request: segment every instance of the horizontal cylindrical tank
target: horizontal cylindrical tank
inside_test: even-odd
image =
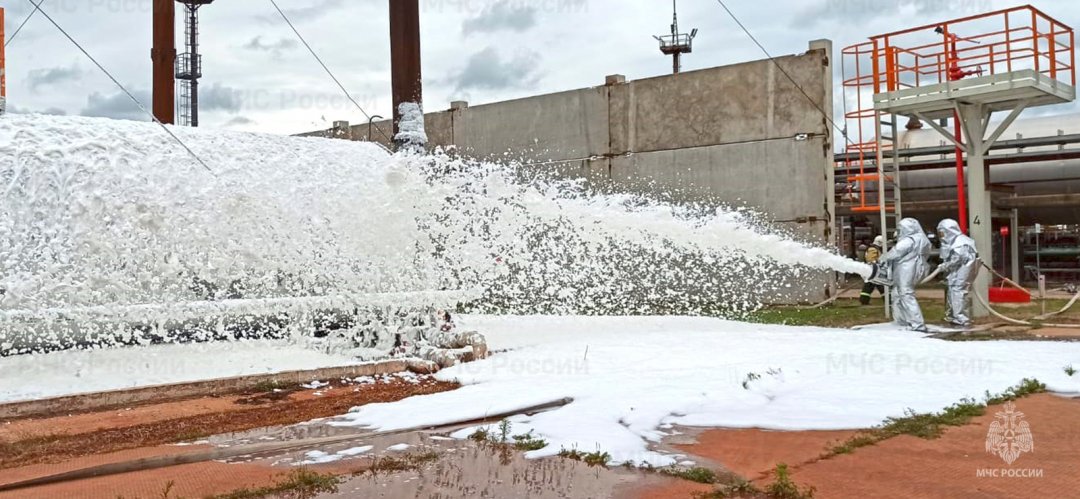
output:
[[[1013,187],[1016,196],[1080,193],[1080,159],[992,165],[990,169],[990,181],[992,185]],[[955,168],[904,171],[901,165],[904,201],[936,201],[957,199]],[[1001,140],[1080,134],[1080,114],[1065,114],[1016,120],[1001,136]],[[1029,225],[1037,222],[1047,224],[1070,224],[1080,222],[1080,206],[1063,205],[1020,209],[1020,224]],[[900,149],[924,148],[951,145],[946,138],[928,125],[923,128],[901,132]],[[1058,149],[1080,150],[1080,144],[1070,145],[993,150],[990,155],[998,155],[1050,151]],[[912,157],[902,161],[919,161],[952,158],[952,154]],[[943,210],[941,213],[918,212],[917,217],[929,219],[956,215]],[[999,122],[991,122],[989,129],[994,130]],[[945,129],[952,130],[951,122]]]

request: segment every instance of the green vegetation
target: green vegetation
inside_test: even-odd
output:
[[[985,406],[1002,404],[1009,401],[1013,401],[1033,394],[1044,393],[1047,391],[1046,385],[1035,379],[1024,378],[1018,385],[1011,387],[1001,394],[992,396],[988,390],[985,394]]]
[[[498,435],[493,434],[487,427],[481,427],[476,429],[468,438],[474,441],[506,448],[511,447],[520,451],[529,451],[538,450],[547,446],[547,442],[533,435],[531,429],[527,434],[512,435],[512,425],[509,421],[504,419],[498,424]]]
[[[721,499],[744,498],[775,499],[813,499],[816,490],[812,487],[800,489],[792,480],[787,465],[780,462],[773,471],[774,479],[764,490],[760,489],[744,479],[735,475],[729,476],[725,482],[712,491],[704,493],[698,493],[694,495],[695,499]]]
[[[750,314],[745,320],[755,323],[848,328],[854,326],[885,322],[889,320],[885,315],[883,298],[874,299],[869,305],[861,306],[857,299],[842,298],[830,305],[815,309],[807,307],[783,306],[769,307]],[[999,310],[1007,316],[1028,320],[1036,324],[1032,329],[1037,329],[1039,322],[1031,319],[1047,310],[1060,310],[1067,302],[1066,300],[1053,299],[1027,304],[1010,305]],[[941,339],[970,341],[975,340],[1025,339],[1033,338],[1023,332],[1001,333],[982,332],[977,333],[940,335]],[[930,323],[941,320],[945,313],[943,299],[920,299],[919,301],[924,315]],[[1080,317],[1080,306],[1075,306],[1066,313],[1056,316],[1052,320],[1058,322],[1076,322]],[[997,320],[989,317],[987,324]]]
[[[511,424],[508,419],[504,419],[500,421],[499,428],[500,435],[499,442],[505,444],[508,440],[509,435],[510,437]]]
[[[423,464],[437,460],[440,456],[438,452],[432,451],[407,454],[399,457],[387,456],[380,458],[376,458],[368,469],[352,474],[356,476],[371,472],[374,475],[385,472],[386,473],[415,470],[419,469]]]
[[[598,450],[593,452],[585,454],[582,459],[583,462],[591,467],[596,466],[606,467],[612,458],[609,453]]]
[[[0,459],[0,462],[7,461],[7,458],[15,458],[27,451],[31,451],[38,446],[42,446],[54,444],[71,436],[58,433],[53,433],[41,435],[37,435],[27,432],[18,432],[17,436],[12,440],[0,440],[0,455],[5,459]]]
[[[247,392],[254,393],[269,393],[277,390],[286,391],[292,391],[297,389],[301,386],[299,382],[282,382],[271,380],[265,380],[257,383],[250,388]]]
[[[703,484],[713,484],[718,482],[718,476],[714,471],[703,467],[681,468],[675,466],[662,468],[659,471],[664,474]]]
[[[575,449],[569,449],[562,448],[558,454],[559,457],[583,462],[591,467],[596,466],[606,467],[612,458],[609,453],[599,450],[588,453],[584,453]]]
[[[787,465],[783,463],[779,463],[774,470],[774,481],[767,486],[764,491],[771,499],[813,499],[815,491],[814,487],[808,487],[801,490],[790,478]]]
[[[175,481],[169,480],[164,486],[161,495],[161,499],[169,499],[173,489],[175,485]]]
[[[252,489],[248,488],[241,489],[225,494],[212,496],[208,499],[260,499],[270,497],[283,497],[293,499],[310,499],[325,493],[336,493],[342,478],[329,474],[321,474],[305,469],[299,469],[290,473],[285,480],[271,486]]]
[[[1071,365],[1064,367],[1064,372],[1070,377],[1075,375],[1077,371],[1072,365]]]
[[[537,438],[533,435],[531,429],[529,433],[522,435],[517,435],[513,437],[514,442],[513,446],[520,451],[532,451],[541,449],[547,446],[547,442],[545,440]]]
[[[575,449],[568,449],[562,448],[557,455],[560,457],[573,460],[580,461],[583,459],[584,453]]]
[[[476,429],[473,433],[468,436],[469,439],[474,441],[487,443],[491,441],[491,436],[489,430],[485,427],[481,427]]]
[[[899,435],[910,435],[925,439],[938,438],[947,426],[960,426],[966,424],[973,418],[984,414],[987,406],[999,404],[1029,395],[1046,391],[1045,385],[1034,379],[1024,379],[1017,385],[996,396],[986,392],[985,401],[980,403],[972,399],[964,399],[937,413],[917,413],[909,408],[903,417],[890,417],[878,426],[858,433],[847,440],[833,447],[822,457],[826,458],[840,454],[848,454],[858,448],[874,444]]]
[[[171,441],[178,442],[191,442],[200,440],[212,435],[212,433],[206,429],[194,428],[183,428],[178,430],[170,439]]]
[[[867,324],[884,322],[888,321],[884,312],[883,300],[875,300],[869,305],[861,306],[857,300],[849,299],[839,299],[831,305],[815,309],[789,306],[779,306],[766,308],[753,313],[746,319],[750,322],[769,324],[778,324],[798,326],[846,327]],[[934,317],[931,312],[924,308],[924,313],[929,317]]]

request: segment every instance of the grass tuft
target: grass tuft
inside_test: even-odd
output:
[[[814,497],[815,487],[808,487],[801,489],[791,480],[787,466],[785,463],[778,463],[774,471],[774,481],[767,486],[764,491],[771,499],[811,499]]]
[[[275,390],[290,391],[298,389],[301,383],[297,382],[281,382],[273,380],[265,380],[257,383],[252,386],[249,391],[252,392],[259,392],[263,393],[274,392]]]
[[[598,450],[590,453],[584,454],[582,461],[590,467],[597,466],[606,467],[612,458],[609,453]]]
[[[271,486],[253,489],[239,489],[226,494],[212,496],[208,499],[259,499],[271,497],[286,497],[294,499],[311,499],[321,494],[332,494],[338,492],[338,485],[342,479],[334,475],[317,473],[303,468],[291,472],[285,480]]]
[[[514,442],[513,447],[520,451],[533,451],[541,449],[547,446],[547,442],[545,440],[537,438],[533,435],[531,429],[528,433],[521,435],[517,435],[513,437]]]
[[[557,455],[563,458],[579,461],[583,460],[584,453],[575,449],[568,449],[562,448]]]
[[[1024,378],[1019,385],[1011,387],[1001,394],[993,396],[987,391],[985,399],[985,405],[995,405],[1018,399],[1027,396],[1040,393],[1045,393],[1047,389],[1046,385],[1035,379]]]
[[[728,482],[721,484],[713,490],[708,492],[695,492],[693,496],[696,499],[719,499],[742,498],[756,498],[767,497],[764,492],[745,479],[736,475],[732,475],[727,478]]]
[[[506,444],[510,436],[511,428],[511,424],[509,420],[503,419],[499,424],[499,439],[498,443]]]
[[[1064,368],[1065,375],[1066,374],[1071,377],[1075,375],[1077,371],[1072,365],[1069,365]]]
[[[380,458],[376,458],[368,469],[355,473],[354,476],[370,473],[374,475],[381,473],[392,473],[396,472],[417,470],[424,464],[439,459],[439,453],[434,451],[419,453],[411,453],[400,457],[388,456]]]
[[[471,440],[485,443],[490,441],[491,437],[490,431],[485,427],[480,427],[467,437]]]
[[[512,426],[510,422],[504,419],[500,423],[498,427],[498,435],[494,434],[486,427],[481,427],[474,431],[468,438],[474,441],[485,444],[490,444],[500,448],[513,448],[520,451],[532,451],[542,449],[548,445],[547,441],[534,436],[531,430],[527,434],[512,435]]]
[[[708,484],[714,484],[718,482],[718,476],[714,471],[707,468],[701,467],[683,468],[672,466],[659,469],[661,473],[699,483]]]
[[[1017,385],[997,395],[986,394],[984,404],[971,399],[964,399],[937,413],[917,413],[909,408],[903,417],[888,417],[881,425],[859,433],[831,448],[821,457],[826,458],[836,455],[850,453],[858,448],[874,444],[899,435],[910,435],[925,439],[939,438],[947,426],[960,426],[966,424],[973,418],[984,414],[987,406],[999,404],[1033,394],[1045,392],[1047,387],[1037,380],[1025,378]]]
[[[557,455],[560,457],[583,462],[591,467],[598,466],[607,467],[611,459],[611,457],[609,453],[598,450],[594,452],[585,453],[575,449],[567,449],[563,448]]]

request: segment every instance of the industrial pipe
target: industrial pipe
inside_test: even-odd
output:
[[[174,0],[154,0],[152,13],[153,19],[153,46],[151,52],[153,81],[152,86],[152,111],[155,118],[163,124],[175,124],[175,63],[176,59],[175,38],[175,5]]]
[[[422,86],[419,14],[419,0],[389,0],[391,57],[391,73],[393,116],[393,132],[395,141],[400,130],[399,125],[402,117],[399,106],[404,103],[414,103],[422,107]]]
[[[4,28],[5,20],[5,11],[3,7],[0,7],[0,116],[6,112],[6,62],[5,45],[7,40]]]

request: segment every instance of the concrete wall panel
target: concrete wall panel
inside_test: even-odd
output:
[[[500,157],[508,151],[512,159],[535,163],[532,167],[558,178],[582,178],[603,190],[640,193],[676,202],[703,202],[752,207],[785,226],[798,237],[825,245],[831,244],[833,207],[832,125],[822,112],[831,117],[832,95],[831,41],[812,41],[808,53],[633,81],[612,75],[607,85],[476,106],[456,104],[452,110],[428,113],[425,122],[431,146],[455,145],[461,153],[479,158]],[[806,279],[786,297],[790,301],[823,299],[830,281],[827,273]],[[367,123],[351,127],[352,140],[367,140]],[[389,122],[379,123],[389,133]]]
[[[454,124],[455,143],[463,151],[478,157],[498,156],[510,150],[516,158],[551,160],[577,159],[605,155],[608,149],[609,135],[607,106],[608,92],[606,87],[590,88],[472,107],[458,111]]]

